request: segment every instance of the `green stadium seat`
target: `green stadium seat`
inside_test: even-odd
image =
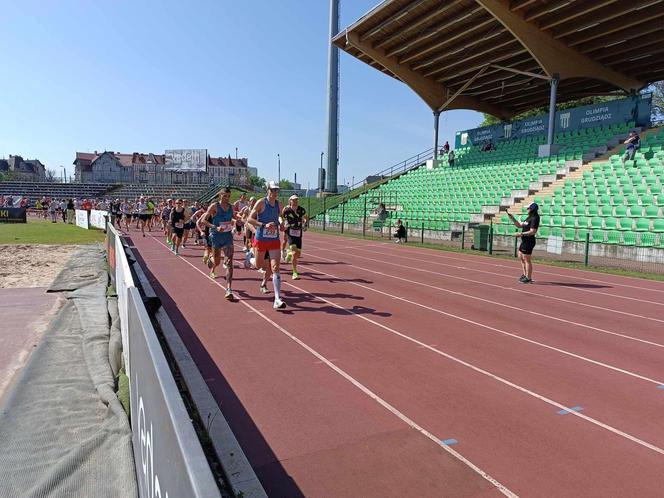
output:
[[[632,246],[636,245],[637,237],[637,233],[632,231],[627,231],[623,233],[623,244],[627,246]]]
[[[563,231],[563,239],[567,241],[574,241],[575,239],[575,234],[576,230],[573,228],[565,228]]]
[[[638,246],[643,247],[653,247],[655,244],[655,234],[650,232],[640,233],[640,238],[638,244]]]
[[[623,205],[618,205],[614,208],[615,216],[618,217],[623,217],[627,216],[628,209],[627,206]]]
[[[617,230],[611,230],[607,231],[607,238],[606,243],[614,245],[615,244],[620,244],[621,242],[621,232]]]
[[[626,218],[624,217],[619,219],[619,225],[621,230],[630,230],[632,229],[633,221],[631,218]]]
[[[613,207],[610,205],[602,205],[600,208],[600,214],[603,216],[608,217],[613,215]]]
[[[585,242],[588,234],[589,232],[587,229],[583,228],[576,230],[576,239],[574,240],[578,241]]]
[[[645,209],[645,216],[648,218],[658,218],[660,209],[659,206],[647,206]]]
[[[540,226],[537,233],[537,237],[540,238],[544,239],[548,238],[550,234],[550,230],[549,227],[545,226]]]
[[[603,243],[606,239],[606,233],[604,230],[594,229],[591,233],[591,241],[594,243]]]
[[[629,216],[635,218],[644,216],[643,215],[643,208],[640,206],[631,206],[629,209]]]
[[[660,218],[653,221],[653,231],[656,232],[660,233],[664,233],[664,218]]]
[[[635,230],[638,231],[649,231],[650,229],[650,219],[646,218],[640,218],[636,220],[635,226]]]

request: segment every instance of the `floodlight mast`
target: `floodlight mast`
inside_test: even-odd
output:
[[[339,31],[339,0],[330,0],[330,18],[328,43],[329,47],[328,62],[328,84],[327,113],[328,117],[327,142],[327,153],[326,192],[337,193],[337,188],[338,144],[338,121],[339,109],[338,105],[339,83],[339,50],[332,42],[332,38],[336,36]]]

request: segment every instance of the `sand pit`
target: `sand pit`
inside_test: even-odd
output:
[[[38,245],[0,245],[0,288],[48,287],[69,258],[81,246],[73,245]]]

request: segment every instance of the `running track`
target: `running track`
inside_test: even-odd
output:
[[[143,238],[132,230],[131,239],[150,280],[196,362],[269,496],[458,497],[520,496],[657,497],[664,493],[664,283],[539,265],[535,266],[534,285],[519,285],[520,266],[514,261],[444,252],[308,232],[300,272],[302,279],[294,283],[282,268],[283,295],[288,307],[284,313],[271,309],[273,295],[258,294],[258,273],[239,268],[241,255],[237,243],[234,291],[239,299],[231,304],[223,299],[224,279],[211,280],[201,260],[202,248],[185,248],[177,258],[156,234]]]

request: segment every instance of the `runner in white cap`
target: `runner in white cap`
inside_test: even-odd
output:
[[[260,287],[261,293],[267,293],[267,279],[272,276],[275,295],[273,309],[282,309],[287,306],[281,299],[280,254],[281,243],[280,238],[281,223],[280,216],[281,211],[278,199],[279,187],[277,182],[271,181],[267,186],[267,196],[257,201],[247,221],[256,228],[254,246],[257,250],[255,259],[256,266],[266,268]],[[265,255],[268,256],[270,264],[264,265]]]

